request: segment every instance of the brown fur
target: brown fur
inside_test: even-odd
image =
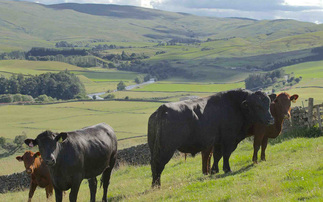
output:
[[[35,153],[31,151],[26,151],[24,155],[22,156],[18,156],[15,158],[19,161],[23,161],[26,169],[26,172],[31,175],[31,181],[29,193],[29,197],[28,201],[30,201],[34,194],[34,192],[37,186],[42,187],[40,188],[45,188],[46,192],[46,194],[47,200],[53,193],[53,187],[48,168],[47,167],[43,161],[39,153],[40,152]]]

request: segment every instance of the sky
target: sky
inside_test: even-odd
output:
[[[219,17],[237,17],[250,18],[260,20],[267,19],[265,20],[282,19],[292,19],[300,21],[312,22],[319,24],[323,24],[323,0],[24,0],[27,1],[45,4],[72,3],[88,3],[109,4],[130,5],[176,12],[183,12],[202,16]]]

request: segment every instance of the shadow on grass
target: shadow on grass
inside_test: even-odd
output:
[[[12,155],[18,151],[21,147],[22,146],[19,146],[10,151],[8,151],[4,153],[2,153],[0,154],[0,158],[3,158],[8,157]]]
[[[249,170],[254,166],[253,162],[252,164],[246,166],[239,169],[239,170],[227,173],[216,175],[214,176],[217,178],[223,178],[228,176],[232,176],[235,175],[240,174]],[[210,175],[210,177],[213,176],[215,175]]]
[[[125,196],[127,195],[119,195],[112,197],[108,198],[108,201],[111,202],[122,201],[126,199],[127,198],[136,196],[140,196],[145,195],[151,192],[152,192],[157,189],[157,190],[160,188],[151,188],[149,189],[148,189],[140,193],[138,193],[131,195]]]
[[[125,195],[119,195],[112,197],[108,198],[108,201],[111,202],[120,201],[124,199],[125,197]]]

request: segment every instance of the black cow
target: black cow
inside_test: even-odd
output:
[[[219,93],[212,96],[186,101],[165,104],[161,106],[150,116],[148,124],[148,142],[151,154],[152,186],[160,186],[160,178],[162,171],[173,155],[176,150],[194,155],[199,152],[212,146],[216,149],[216,158],[223,158],[223,169],[226,173],[231,171],[229,164],[229,158],[231,154],[236,148],[238,143],[246,137],[248,127],[252,124],[257,122],[267,124],[273,124],[274,120],[269,111],[270,98],[267,95],[259,91],[253,93],[247,90],[238,89]]]
[[[116,162],[117,148],[117,139],[112,127],[104,123],[103,123],[70,132],[54,133],[50,131],[46,131],[38,135],[36,139],[26,139],[25,142],[28,146],[32,147],[38,145],[40,153],[44,161],[48,165],[55,192],[56,201],[62,201],[62,191],[71,189],[69,197],[70,201],[76,201],[80,185],[83,179],[88,179],[91,196],[91,201],[95,201],[95,198],[97,186],[97,181],[96,177],[102,173],[101,181],[103,184],[103,196],[102,201],[107,201],[107,193],[111,172]]]

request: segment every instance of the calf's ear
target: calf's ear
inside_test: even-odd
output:
[[[22,156],[17,156],[16,158],[19,162],[23,161],[23,160]]]
[[[24,142],[27,146],[32,147],[36,146],[37,145],[38,145],[37,141],[32,139],[26,139]]]
[[[40,152],[36,152],[33,156],[35,158],[40,157],[40,155],[41,157]]]
[[[58,134],[55,138],[56,141],[61,143],[64,142],[67,137],[67,133],[65,132],[61,132],[63,133]]]
[[[295,94],[291,96],[290,99],[291,101],[295,103],[299,96],[296,94]]]
[[[276,98],[278,96],[275,94],[271,94],[269,95],[268,95],[272,103]]]

